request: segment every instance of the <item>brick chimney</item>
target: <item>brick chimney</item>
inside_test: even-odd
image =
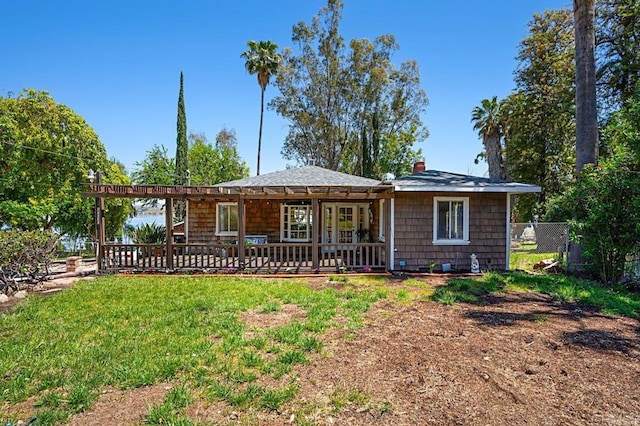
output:
[[[423,161],[418,161],[414,163],[413,169],[413,173],[414,175],[424,171],[426,170],[425,162]]]

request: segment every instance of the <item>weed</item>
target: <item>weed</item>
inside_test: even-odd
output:
[[[547,315],[541,314],[535,314],[537,315],[533,315],[533,320],[538,324],[543,324],[549,321],[549,317]]]
[[[279,312],[281,308],[280,303],[276,300],[270,300],[269,302],[265,303],[262,307],[261,312],[266,314],[267,313]]]
[[[260,406],[268,410],[275,411],[279,410],[281,405],[293,399],[296,394],[298,390],[298,387],[294,385],[290,385],[283,388],[277,389],[270,389],[265,392],[262,396],[260,402]]]
[[[307,364],[308,360],[305,354],[302,352],[294,350],[295,351],[289,351],[284,353],[277,358],[277,362],[283,364],[287,365],[300,364]]]
[[[408,300],[409,296],[409,294],[407,290],[403,289],[399,289],[396,293],[396,297],[399,302],[405,302]]]
[[[68,400],[68,405],[71,410],[76,413],[81,412],[89,408],[93,402],[97,397],[96,392],[91,389],[86,385],[82,384],[77,384],[69,393]]]
[[[263,364],[263,359],[256,352],[250,351],[245,351],[247,352],[243,352],[241,356],[241,360],[244,366],[249,367],[257,367]]]
[[[369,394],[358,389],[357,388],[347,389],[339,387],[334,390],[329,397],[329,399],[335,413],[339,413],[344,408],[348,405],[355,405],[359,407],[362,407],[369,402],[370,398]]]
[[[329,281],[334,282],[339,282],[348,283],[349,281],[349,277],[347,276],[341,275],[343,276],[337,275],[330,275],[329,277]]]

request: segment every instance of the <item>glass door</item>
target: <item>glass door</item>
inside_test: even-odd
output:
[[[326,244],[327,243],[334,243],[334,215],[333,213],[335,208],[334,205],[325,205],[322,217],[323,226],[322,224],[322,242]]]
[[[338,233],[338,243],[345,243],[349,244],[357,242],[356,233],[356,225],[357,221],[356,214],[356,208],[352,205],[339,205],[337,211],[338,221],[337,225]]]

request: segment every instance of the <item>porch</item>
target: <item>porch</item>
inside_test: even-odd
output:
[[[391,240],[383,238],[390,230],[391,203],[383,201],[393,198],[393,187],[371,179],[357,177],[312,166],[307,166],[212,186],[162,186],[89,184],[90,192],[83,195],[97,198],[98,272],[140,271],[186,271],[229,272],[242,271],[251,273],[356,271],[385,270],[393,267]],[[165,200],[166,243],[162,244],[123,244],[106,242],[104,235],[104,197],[123,198],[153,198]],[[176,202],[186,203],[187,214],[184,223],[184,241],[175,241],[172,209]]]
[[[302,243],[274,243],[245,245],[242,253],[238,243],[188,244],[172,244],[170,248],[163,244],[119,244],[107,243],[103,246],[104,254],[100,269],[105,273],[167,271],[222,273],[244,272],[258,274],[283,273],[301,273],[385,270],[387,264],[385,243],[324,244]]]

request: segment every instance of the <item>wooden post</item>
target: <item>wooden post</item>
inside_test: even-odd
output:
[[[384,210],[385,224],[385,267],[386,271],[391,271],[394,267],[393,263],[394,257],[392,252],[393,248],[392,240],[394,237],[392,234],[392,222],[394,219],[392,213],[392,207],[393,199],[386,199],[384,204],[385,212]]]
[[[166,237],[166,255],[166,265],[167,269],[174,269],[173,260],[173,198],[165,198],[165,215]]]
[[[103,197],[96,197],[96,235],[98,247],[97,252],[97,257],[96,261],[97,265],[97,272],[99,273],[103,272],[105,265],[104,263],[105,259],[105,255],[104,246],[106,237],[105,228],[105,219],[104,214],[105,206]],[[98,185],[102,185],[102,177],[101,172],[96,172],[96,181]]]
[[[315,269],[319,268],[319,233],[321,228],[319,218],[319,200],[316,198],[312,198],[312,225],[311,229],[312,235],[312,267],[315,271]]]
[[[238,200],[238,267],[240,270],[244,269],[245,257],[245,213],[244,208],[245,200],[241,195]]]

